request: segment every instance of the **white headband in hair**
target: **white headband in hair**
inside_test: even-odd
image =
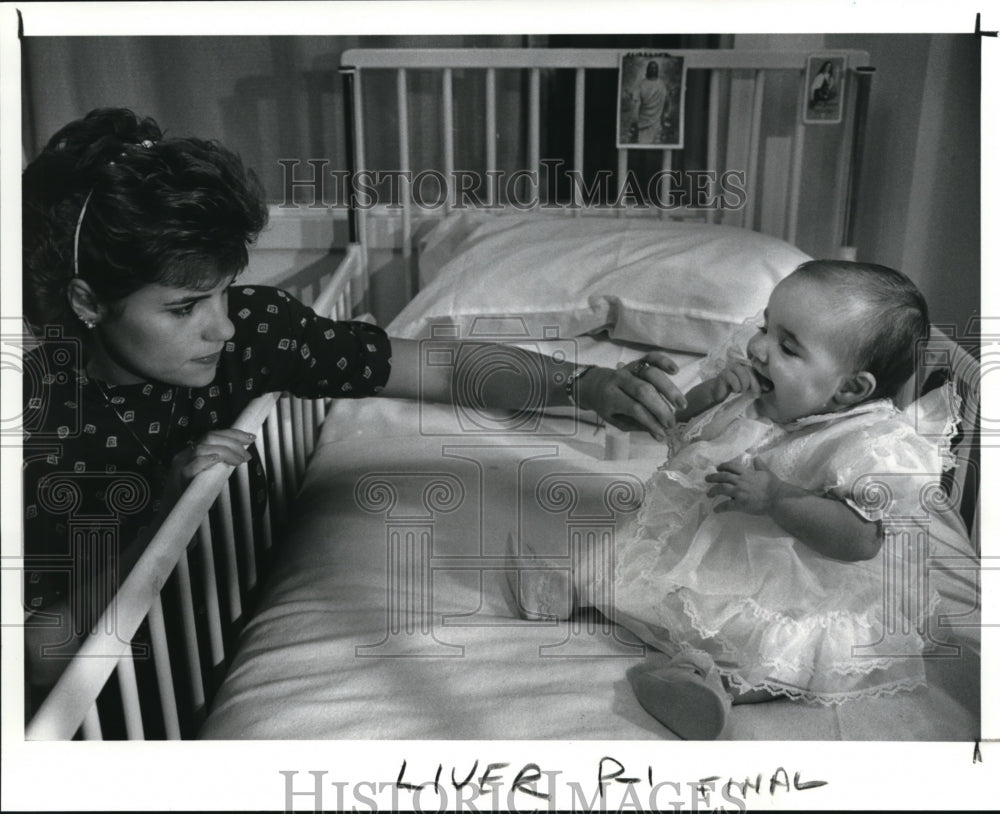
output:
[[[78,248],[80,232],[89,201],[93,193],[93,188],[88,193],[81,208],[76,225],[74,236],[73,253],[73,269],[75,277],[79,277],[79,269],[78,265],[79,255],[79,248]],[[149,150],[157,143],[149,139],[145,139],[135,145]],[[125,157],[127,153],[122,153],[121,156]],[[112,160],[109,164],[115,164]]]
[[[73,267],[74,277],[79,277],[79,269],[78,265],[79,255],[79,241],[80,233],[83,221],[89,201],[93,193],[93,188],[88,193],[84,201],[77,221],[74,235],[73,252]]]

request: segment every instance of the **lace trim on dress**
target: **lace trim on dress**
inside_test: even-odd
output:
[[[910,692],[927,687],[926,678],[901,679],[890,683],[854,690],[835,693],[821,693],[802,690],[775,682],[765,681],[755,683],[747,682],[732,670],[719,667],[720,672],[735,690],[739,693],[764,690],[773,695],[786,697],[792,700],[810,702],[817,702],[828,708],[858,699],[891,697],[901,692]]]
[[[732,605],[732,612],[727,614],[729,620],[742,613],[747,613],[756,619],[762,619],[792,632],[787,638],[808,634],[818,629],[827,630],[835,624],[843,626],[848,625],[869,631],[881,625],[881,620],[870,614],[854,614],[842,611],[837,611],[809,616],[799,620],[762,607],[748,597]],[[734,646],[719,628],[708,624],[700,618],[684,588],[679,587],[669,591],[666,595],[674,595],[681,601],[687,621],[701,638],[714,640],[726,656],[736,658],[741,652],[741,648]],[[823,669],[845,676],[866,675],[880,669],[884,670],[900,661],[898,657],[872,657],[862,660],[829,662],[823,665]],[[789,660],[761,654],[757,664],[743,664],[743,670],[750,670],[760,667],[780,669],[814,675],[817,669],[816,664],[797,660]],[[941,601],[939,593],[933,591],[925,617],[932,617]],[[672,641],[680,645],[681,641],[671,636]]]
[[[900,692],[917,690],[928,686],[925,675],[891,679],[882,683],[856,689],[831,692],[798,688],[776,680],[768,679],[752,682],[745,679],[738,671],[747,669],[722,666],[715,660],[717,668],[737,693],[764,690],[773,695],[785,697],[797,701],[815,702],[830,707],[850,701],[871,698],[891,697]],[[669,655],[687,652],[702,652],[688,642],[678,638],[675,632],[657,625],[656,646]],[[885,659],[869,672],[890,667],[891,660]],[[664,641],[670,645],[667,649],[662,648]]]
[[[961,427],[963,402],[953,381],[948,382],[922,396],[903,410],[902,414],[912,421],[919,434],[926,438],[937,437],[944,472],[957,466],[957,457],[951,448]]]

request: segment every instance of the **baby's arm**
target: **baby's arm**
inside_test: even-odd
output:
[[[783,529],[817,552],[833,559],[850,562],[871,559],[879,552],[882,542],[881,524],[863,518],[841,501],[812,493],[779,479],[762,464],[759,459],[755,459],[751,468],[733,460],[720,465],[716,473],[709,474],[705,479],[714,485],[708,491],[709,496],[724,495],[731,500],[716,507],[716,511],[738,511],[769,516]]]
[[[750,367],[745,361],[732,361],[718,374],[692,387],[685,395],[686,407],[676,412],[675,417],[678,423],[686,422],[724,400],[732,393],[759,390],[759,385]]]

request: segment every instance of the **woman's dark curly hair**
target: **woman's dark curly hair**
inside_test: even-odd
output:
[[[79,232],[78,272],[102,302],[110,305],[151,283],[195,289],[207,289],[247,266],[249,245],[268,221],[261,183],[236,154],[213,142],[192,138],[164,138],[156,122],[120,108],[102,108],[60,129],[23,173],[23,224],[24,312],[34,326],[57,324],[74,332],[77,321],[68,304],[67,287],[74,274],[74,236],[85,201],[86,208]]]

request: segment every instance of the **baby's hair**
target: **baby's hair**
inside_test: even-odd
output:
[[[245,169],[238,155],[213,142],[194,138],[165,138],[155,121],[121,108],[99,108],[61,128],[23,172],[23,203],[24,310],[34,326],[56,323],[75,331],[77,321],[67,303],[67,286],[76,273],[87,282],[101,301],[110,305],[152,283],[205,290],[243,269],[248,264],[248,248],[268,220],[262,187],[252,171]],[[78,230],[78,250],[74,264],[74,238]]]
[[[913,372],[917,343],[927,335],[929,321],[927,304],[922,294],[907,276],[883,265],[833,260],[818,260],[802,263],[793,274],[815,280],[832,287],[845,303],[845,320],[849,325],[851,334],[847,352],[855,371],[867,371],[875,377],[877,387],[870,398],[894,397]]]

